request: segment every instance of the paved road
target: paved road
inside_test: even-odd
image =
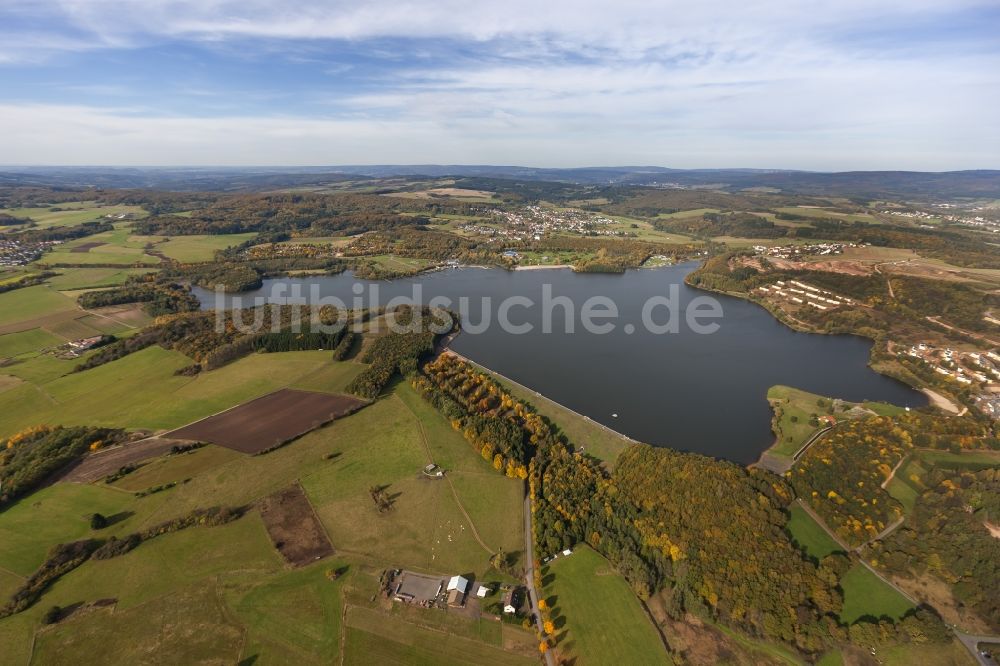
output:
[[[978,643],[991,643],[1000,644],[1000,636],[993,636],[971,635],[965,634],[955,629],[954,631],[957,637],[960,641],[974,657],[981,666],[996,666],[998,663],[995,658],[989,659],[980,654],[978,647]]]
[[[526,494],[524,500],[524,530],[525,534],[526,582],[532,609],[535,613],[537,627],[539,632],[543,633],[543,622],[541,614],[538,610],[538,596],[534,584],[534,550],[533,552],[530,496]],[[551,652],[546,652],[544,656],[547,666],[554,666],[555,662]]]

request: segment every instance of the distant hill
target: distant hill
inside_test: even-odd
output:
[[[1000,170],[979,170],[940,172],[885,171],[858,171],[831,173],[765,169],[675,169],[651,166],[560,168],[484,165],[345,165],[339,166],[297,167],[196,168],[34,167],[0,168],[0,186],[143,188],[190,190],[246,191],[315,186],[352,180],[451,176],[558,182],[585,185],[621,185],[738,190],[758,188],[773,188],[787,193],[868,198],[946,199],[957,198],[1000,198]]]

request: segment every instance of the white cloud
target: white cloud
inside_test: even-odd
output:
[[[262,102],[254,107],[279,109],[289,93],[278,80],[249,83],[244,98],[212,81],[172,81],[168,87],[188,99],[190,117],[173,117],[146,110],[24,103],[0,106],[0,123],[14,130],[0,135],[0,160],[11,162],[169,164],[305,164],[400,162],[491,162],[545,164],[647,163],[677,166],[762,166],[812,168],[993,168],[1000,151],[1000,49],[951,34],[951,48],[925,53],[888,42],[879,50],[852,44],[859,31],[926,26],[966,9],[991,6],[996,0],[849,0],[661,1],[513,0],[491,3],[452,0],[282,3],[265,0],[59,0],[49,3],[7,0],[0,7],[0,73],[18,59],[90,49],[125,49],[158,42],[195,41],[288,52],[298,63],[310,61],[296,52],[306,42],[321,53],[349,39],[355,51],[387,49],[414,62],[433,40],[456,40],[466,53],[457,64],[388,67],[362,91],[310,89],[304,96],[324,113],[232,112],[241,99]],[[3,14],[32,19],[33,31],[3,31]],[[334,82],[353,68],[319,59],[314,65]],[[100,89],[100,82],[78,81],[80,88]],[[47,18],[52,32],[37,32]]]
[[[811,130],[813,139],[803,143],[798,126],[785,131],[739,132],[690,131],[686,124],[652,126],[645,120],[609,122],[597,129],[587,119],[571,120],[548,114],[514,118],[498,113],[472,119],[402,117],[389,120],[238,116],[215,118],[137,116],[132,109],[111,110],[77,106],[0,104],[0,126],[18,129],[0,136],[0,158],[6,164],[151,165],[306,165],[400,163],[495,163],[546,166],[577,166],[583,164],[660,164],[688,168],[727,166],[786,167],[839,170],[859,168],[949,169],[987,167],[982,156],[1000,154],[1000,140],[963,145],[947,134],[929,134],[919,143],[863,128],[844,131]],[[710,116],[705,124],[719,122]]]
[[[860,26],[887,26],[897,22],[946,16],[967,8],[996,6],[993,0],[841,0],[833,3],[822,0],[699,0],[619,0],[613,3],[600,0],[507,0],[503,2],[470,2],[466,0],[315,0],[305,3],[277,2],[273,0],[57,0],[50,2],[7,0],[5,11],[12,15],[29,15],[93,35],[99,44],[126,46],[152,37],[218,40],[233,36],[298,40],[323,39],[359,40],[380,37],[535,40],[573,52],[611,51],[621,56],[648,57],[654,50],[703,52],[707,47],[719,53],[746,53],[778,47],[790,37],[821,38]]]

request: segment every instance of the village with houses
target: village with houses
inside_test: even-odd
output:
[[[967,387],[980,391],[973,397],[976,407],[986,415],[995,418],[1000,418],[1000,355],[995,351],[957,351],[951,348],[941,348],[921,342],[904,351],[899,352],[900,357],[904,355],[921,361],[936,373]]]
[[[19,240],[16,236],[6,237],[0,236],[0,267],[14,267],[27,265],[39,259],[54,244],[51,242],[30,242]]]
[[[496,209],[492,208],[480,210],[476,213],[492,217],[495,223],[468,223],[458,227],[463,231],[501,241],[522,241],[539,240],[547,234],[562,233],[590,236],[628,237],[634,234],[613,227],[621,224],[618,220],[596,213],[570,209],[556,209],[533,205],[513,210]]]
[[[829,242],[821,242],[819,243],[792,245],[756,245],[752,247],[757,256],[791,260],[803,258],[809,256],[823,256],[843,254],[845,248],[852,248],[865,246],[867,244]]]

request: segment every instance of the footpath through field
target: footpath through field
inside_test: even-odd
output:
[[[497,551],[491,548],[484,542],[479,534],[473,521],[463,505],[457,492],[450,478],[445,474],[444,479],[447,483],[458,507],[465,518],[468,522],[473,536],[482,548],[491,554],[495,554]],[[397,396],[392,396],[401,403],[418,424],[422,444],[427,456],[427,460],[429,464],[434,462],[430,449],[428,439],[421,420],[405,402]]]

